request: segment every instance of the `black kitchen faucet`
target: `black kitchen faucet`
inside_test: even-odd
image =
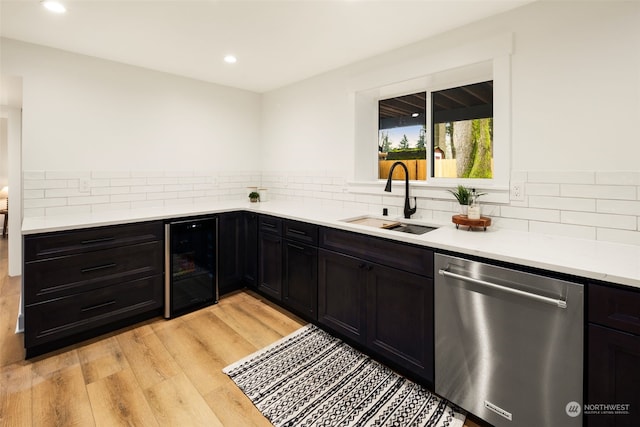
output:
[[[391,167],[388,177],[386,185],[384,191],[391,192],[392,178],[393,172],[396,166],[400,165],[404,169],[405,175],[405,195],[404,214],[404,218],[409,219],[416,211],[416,199],[414,196],[414,208],[410,208],[409,193],[409,172],[407,166],[403,163],[397,160]]]

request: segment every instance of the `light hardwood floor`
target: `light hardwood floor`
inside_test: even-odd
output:
[[[14,333],[19,301],[20,277],[7,277],[6,239],[1,239],[0,251],[0,426],[222,426],[272,426],[223,372],[222,368],[296,330],[306,322],[250,292],[239,292],[223,298],[217,305],[171,320],[158,318],[30,360],[24,361],[23,335]],[[468,427],[478,427],[472,423],[468,423]]]

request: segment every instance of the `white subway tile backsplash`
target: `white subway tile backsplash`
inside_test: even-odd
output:
[[[71,197],[67,198],[69,206],[80,205],[90,205],[95,204],[108,203],[110,200],[108,195],[104,196],[91,196]]]
[[[79,205],[77,206],[69,206],[53,207],[49,207],[45,208],[45,216],[56,215],[68,215],[83,214],[87,214],[91,213],[91,205]]]
[[[118,203],[105,203],[93,205],[91,207],[91,211],[94,212],[117,211],[115,210],[126,210],[131,209],[131,204],[128,202],[122,202]]]
[[[561,184],[561,197],[579,197],[601,199],[632,200],[636,200],[637,196],[637,192],[634,186],[597,185],[583,185]]]
[[[109,202],[113,203],[124,202],[147,200],[147,195],[143,193],[141,194],[114,194],[107,197],[110,197]]]
[[[191,191],[193,187],[192,185],[188,184],[173,184],[171,185],[165,185],[164,188],[165,191],[176,192]]]
[[[597,200],[597,212],[624,215],[631,215],[640,216],[640,201],[607,200]]]
[[[528,203],[529,207],[536,208],[581,211],[596,212],[596,199],[590,199],[562,197],[539,196],[529,196]]]
[[[140,178],[114,178],[110,179],[110,185],[113,186],[139,186],[147,184],[146,178],[142,178],[138,177]]]
[[[88,194],[80,192],[78,187],[74,188],[50,189],[44,190],[44,196],[42,197],[49,198],[69,197],[80,196],[84,196]]]
[[[531,183],[526,183],[525,188],[525,194],[529,196],[560,196],[560,184]]]
[[[527,174],[527,182],[535,183],[570,184],[595,184],[595,172],[579,171],[529,171]]]
[[[36,189],[66,188],[68,188],[68,184],[67,180],[57,180],[59,179],[51,180],[42,179],[40,180],[25,180],[23,183],[23,189],[27,190]]]
[[[23,213],[24,217],[40,217],[45,216],[45,208],[24,208],[24,205],[23,207]]]
[[[27,199],[23,200],[23,206],[25,209],[36,208],[43,208],[55,206],[67,206],[67,198],[43,198],[41,199]]]
[[[164,190],[164,186],[162,185],[137,185],[139,186],[134,186],[130,187],[130,192],[133,193],[156,193],[163,192]]]
[[[295,200],[303,203],[312,202],[325,206],[381,214],[383,207],[389,208],[389,216],[401,216],[404,203],[404,187],[398,183],[391,194],[382,192],[383,183],[351,183],[346,173],[325,171],[312,173],[300,171],[282,173],[273,171],[260,173],[253,171],[225,172],[205,171],[24,171],[23,176],[24,217],[43,216],[202,203],[223,200],[245,200],[248,187],[268,188],[270,200]],[[492,217],[494,227],[590,239],[596,239],[638,244],[640,232],[640,171],[512,171],[511,180],[525,183],[525,201],[504,203],[505,199],[492,194],[481,198],[482,215]],[[458,213],[459,208],[448,192],[440,188],[413,186],[410,197],[417,197],[415,218],[450,223],[452,214]],[[88,179],[89,192],[80,191],[82,180]]]
[[[23,198],[26,199],[40,199],[45,197],[45,190],[41,189],[36,189],[38,190],[23,190]]]
[[[640,172],[623,171],[619,172],[615,171],[602,171],[600,172],[596,172],[596,184],[609,185],[640,185]]]
[[[584,225],[593,227],[614,228],[616,229],[637,230],[637,218],[632,216],[594,213],[563,211],[561,217],[561,223]]]
[[[130,202],[130,208],[133,209],[147,208],[162,207],[164,206],[164,202],[161,200],[146,200],[142,201],[134,201]]]
[[[161,193],[151,193],[147,194],[147,199],[150,200],[160,200],[177,199],[178,197],[178,192],[163,192]]]
[[[552,222],[560,222],[560,210],[550,209],[530,208],[520,207],[504,206],[500,208],[502,217],[518,219],[534,220]]]
[[[89,182],[89,186],[92,190],[94,188],[109,187],[110,185],[110,180],[108,179],[96,179],[92,178]]]
[[[91,195],[103,195],[122,194],[126,194],[131,193],[131,187],[106,187],[102,187],[90,188]]]

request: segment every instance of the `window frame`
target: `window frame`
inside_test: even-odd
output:
[[[377,152],[378,130],[378,104],[379,100],[427,90],[427,119],[431,118],[431,92],[443,89],[490,80],[494,81],[494,175],[492,179],[467,178],[447,178],[429,177],[425,181],[411,180],[411,187],[424,188],[426,197],[448,198],[446,189],[461,185],[481,189],[489,193],[486,201],[509,202],[508,192],[511,169],[511,56],[513,48],[513,35],[509,33],[446,51],[439,55],[430,55],[407,63],[409,71],[403,70],[401,62],[393,67],[374,71],[352,79],[350,86],[354,111],[353,122],[354,150],[354,172],[353,181],[349,182],[356,192],[375,193],[378,185],[385,181],[378,178],[378,157]],[[431,132],[427,133],[427,159],[429,172],[433,167],[433,144]],[[421,64],[426,73],[418,76],[410,75],[412,70],[418,69],[417,64]]]

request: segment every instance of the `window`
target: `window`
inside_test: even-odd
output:
[[[411,180],[426,180],[427,176],[441,178],[493,178],[493,80],[445,89],[431,92],[426,91],[380,100],[378,104],[378,179],[386,179],[392,164],[397,161],[402,161],[407,167]],[[427,166],[427,140],[432,142],[430,146],[431,160]],[[397,169],[399,176],[394,171],[394,179],[404,179],[403,172]],[[431,118],[427,119],[426,111],[430,111]]]
[[[431,128],[433,137],[432,162],[433,167],[430,172],[430,177],[449,178],[474,178],[493,179],[493,80],[480,83],[473,84],[436,91],[431,94],[431,109],[432,115]]]
[[[424,139],[426,172],[414,182],[424,194],[434,198],[449,195],[441,190],[463,185],[491,192],[492,201],[507,201],[511,167],[511,56],[514,47],[513,34],[506,33],[443,49],[435,48],[424,55],[418,48],[407,53],[414,54],[387,66],[374,69],[353,77],[349,82],[353,114],[354,164],[352,187],[366,193],[378,191],[380,180],[388,178],[380,170],[381,160],[391,161],[398,153],[401,143],[416,152]],[[479,131],[490,137],[490,143],[484,143],[485,155],[475,157],[483,159],[475,168],[462,167],[459,174],[457,164],[463,153],[456,149],[456,129],[463,132],[467,120],[472,121],[484,119],[486,123],[476,123],[476,144],[480,139]],[[403,142],[404,127],[415,126],[414,122],[407,122],[407,112],[393,121],[380,114],[381,109],[398,101],[417,97],[424,93],[424,104],[425,115],[421,132],[407,132],[407,139]],[[491,88],[491,98],[474,104],[469,103],[458,108],[438,107],[437,102],[447,95],[460,95],[468,88],[482,90]],[[444,172],[437,164],[452,163],[456,162],[455,172]],[[489,110],[490,114],[476,115],[477,110]],[[447,131],[452,139],[447,147]],[[394,133],[399,135],[394,141]],[[402,175],[402,170],[396,169]]]
[[[378,124],[378,147],[379,155],[378,166],[379,172],[377,176],[381,179],[387,179],[392,164],[396,161],[401,161],[408,167],[410,180],[425,180],[427,168],[426,141],[426,91],[379,101],[378,106],[379,115]],[[394,173],[394,179],[404,179],[404,171],[397,169]]]

